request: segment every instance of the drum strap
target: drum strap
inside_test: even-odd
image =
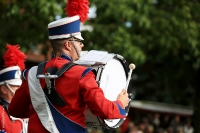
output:
[[[65,64],[54,74],[58,76],[56,77],[59,78],[65,71],[69,70],[72,66],[76,65],[76,64],[72,62],[69,62]],[[38,67],[37,72],[37,76],[41,74],[43,74],[45,66],[47,62],[43,62],[39,64]]]
[[[57,105],[62,106],[62,107],[66,105],[65,101],[63,99],[57,92],[55,86],[55,78],[59,78],[64,72],[68,70],[75,65],[73,62],[70,62],[65,64],[59,69],[55,67],[51,67],[46,69],[46,73],[44,74],[43,74],[46,63],[47,62],[43,62],[38,65],[37,73],[37,77],[40,78],[44,78],[46,83],[46,85],[44,89],[43,89],[45,94],[51,103]]]

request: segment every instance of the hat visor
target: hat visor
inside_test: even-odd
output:
[[[10,80],[6,80],[7,83],[14,86],[21,86],[22,82],[22,80],[20,79],[14,79]]]
[[[81,33],[77,34],[74,35],[75,38],[80,40],[84,40],[81,35]]]
[[[84,40],[83,37],[82,37],[80,32],[72,34],[59,35],[53,36],[49,36],[50,41],[51,40],[58,39],[62,39],[66,38],[67,39],[68,38],[75,37],[75,38],[80,40]]]

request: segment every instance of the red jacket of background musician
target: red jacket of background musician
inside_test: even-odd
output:
[[[21,121],[19,120],[11,120],[6,111],[1,105],[0,108],[0,133],[22,133],[23,126]]]
[[[56,109],[62,113],[66,117],[72,121],[84,127],[85,127],[85,112],[87,105],[94,115],[98,116],[103,119],[119,118],[123,118],[127,117],[121,114],[117,105],[118,104],[123,108],[122,102],[118,101],[112,102],[106,99],[102,90],[98,86],[95,80],[95,74],[91,71],[82,78],[80,78],[83,72],[86,68],[82,66],[75,65],[61,76],[59,79],[55,79],[55,83],[56,89],[59,94],[64,100],[66,102],[66,106],[62,107],[54,105]],[[31,133],[41,132],[43,133],[48,132],[42,125],[36,113],[32,107],[30,97],[27,80],[24,80],[21,86],[16,92],[9,106],[9,111],[11,115],[15,117],[22,118],[29,117],[28,132]],[[66,59],[60,58],[54,58],[47,62],[45,69],[51,67],[55,67],[60,68],[66,63],[70,61]],[[41,78],[40,81],[43,89],[45,85],[45,81]]]

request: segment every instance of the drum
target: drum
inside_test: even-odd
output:
[[[105,63],[103,64],[99,64],[98,66],[98,63],[91,66],[89,66],[97,71],[96,78],[96,80],[100,88],[102,88],[103,91],[106,98],[111,101],[116,101],[118,95],[126,85],[126,83],[128,76],[128,67],[125,60],[122,56],[118,55],[115,55]],[[86,120],[86,127],[89,128],[101,129],[116,128],[120,126],[124,121],[126,119],[102,119],[97,116],[93,115],[89,109],[87,109],[85,114]]]

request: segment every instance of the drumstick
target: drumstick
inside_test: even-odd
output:
[[[126,84],[125,90],[129,89],[128,88],[129,83],[131,78],[131,75],[134,68],[135,70],[135,65],[131,63],[129,66],[130,69],[128,74],[128,78]]]

